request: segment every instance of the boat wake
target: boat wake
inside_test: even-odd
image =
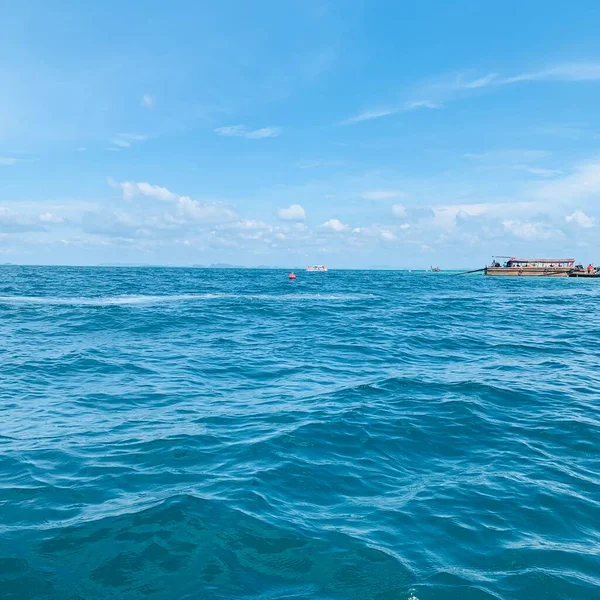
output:
[[[375,298],[374,294],[324,294],[306,293],[277,295],[273,294],[238,294],[216,293],[204,293],[202,294],[148,295],[131,295],[96,297],[66,297],[44,296],[0,296],[0,304],[11,305],[17,304],[26,305],[84,306],[119,306],[202,301],[216,301],[220,300],[280,302],[284,301],[297,302],[309,301],[318,302],[336,301],[340,302],[349,301],[356,301]]]

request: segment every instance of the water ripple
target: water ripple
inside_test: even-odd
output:
[[[284,271],[3,267],[0,288],[0,398],[0,586],[3,598],[252,598],[258,600],[281,598],[463,600],[530,598],[589,600],[600,590],[600,416],[595,311],[600,289],[595,281],[559,279],[497,281],[493,278],[383,272],[300,273],[293,283]]]

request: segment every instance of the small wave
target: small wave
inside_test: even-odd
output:
[[[215,294],[179,294],[162,296],[152,295],[129,295],[106,297],[68,297],[4,296],[0,297],[0,303],[7,304],[29,304],[62,306],[112,306],[146,304],[176,302],[190,300],[206,300],[221,297],[221,295]]]
[[[63,306],[121,306],[198,301],[219,300],[242,300],[275,302],[280,301],[301,302],[306,301],[355,301],[375,298],[374,294],[285,294],[281,295],[263,294],[238,294],[216,293],[206,293],[202,294],[150,295],[130,295],[99,297],[55,297],[33,296],[0,296],[0,304],[25,304]]]

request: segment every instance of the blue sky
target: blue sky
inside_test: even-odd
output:
[[[322,262],[332,267],[478,267],[495,254],[571,256],[583,262],[600,261],[597,239],[600,225],[600,6],[598,2],[433,0],[407,1],[301,1],[139,2],[23,1],[0,4],[0,262],[90,264],[113,262],[186,265],[219,262],[291,266]]]

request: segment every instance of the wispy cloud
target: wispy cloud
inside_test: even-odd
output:
[[[505,149],[503,150],[491,151],[475,153],[467,153],[463,155],[466,158],[479,161],[500,162],[506,161],[510,162],[523,161],[534,161],[549,157],[550,156],[550,152],[544,150],[524,149]]]
[[[469,81],[465,81],[461,82],[460,86],[466,89],[476,89],[485,87],[493,83],[497,80],[498,76],[496,73],[491,73],[482,77]]]
[[[515,165],[512,167],[516,170],[520,170],[531,174],[537,176],[548,178],[557,176],[563,173],[561,170],[543,168],[539,167],[533,167],[526,165]]]
[[[600,81],[600,63],[564,63],[551,66],[535,71],[521,73],[511,76],[506,76],[502,77],[495,73],[490,73],[476,79],[469,81],[465,81],[463,76],[459,76],[456,82],[458,88],[467,89],[471,89],[482,88],[490,86],[501,86],[525,82],[542,82],[546,81],[567,82]]]
[[[261,139],[278,137],[281,133],[281,128],[272,126],[249,131],[244,125],[236,125],[234,126],[226,126],[217,128],[213,131],[221,136],[232,137],[242,137],[248,139]]]
[[[376,190],[370,190],[362,193],[361,198],[368,200],[385,200],[399,198],[406,196],[402,191],[392,190],[378,189]]]
[[[52,213],[47,211],[39,215],[39,222],[45,223],[60,224],[64,222],[63,218]]]
[[[310,169],[322,167],[330,167],[341,166],[345,163],[342,161],[333,160],[329,161],[300,161],[295,165],[301,169]]]
[[[536,71],[524,73],[498,80],[497,83],[502,85],[514,83],[533,81],[556,81],[569,82],[600,81],[600,63],[562,63],[543,69]]]
[[[132,144],[136,142],[142,142],[148,140],[149,136],[141,134],[122,133],[116,135],[112,140],[111,138],[111,143],[115,146],[122,149],[131,147]]]
[[[406,216],[406,207],[400,204],[396,204],[392,206],[392,212],[393,216],[400,218]]]
[[[576,140],[583,138],[598,137],[598,135],[596,131],[588,126],[580,125],[559,124],[557,125],[552,125],[535,128],[533,131],[537,134]]]
[[[452,76],[442,76],[436,81],[431,81],[418,85],[410,93],[414,96],[418,96],[416,100],[407,101],[400,104],[378,108],[368,109],[343,121],[342,125],[351,125],[370,120],[377,119],[400,113],[423,108],[435,109],[442,108],[445,104],[468,97],[476,92],[487,88],[491,89],[513,84],[531,82],[573,82],[600,81],[600,63],[565,63],[553,65],[536,71],[525,72],[510,76],[503,76],[494,72],[489,73],[479,76],[468,78],[463,74]]]
[[[150,110],[154,109],[155,105],[155,99],[152,95],[148,94],[144,94],[141,100],[141,106],[145,108]]]
[[[371,109],[360,113],[341,122],[342,125],[349,125],[358,123],[364,121],[376,119],[398,113],[401,110],[398,108],[383,108],[379,109]]]
[[[11,166],[15,165],[18,161],[19,160],[13,157],[0,157],[0,166]]]
[[[419,100],[407,102],[399,106],[367,110],[345,120],[341,122],[341,125],[353,125],[365,121],[377,119],[399,113],[412,111],[426,108],[429,109],[437,109],[442,107],[441,105],[427,100]]]

